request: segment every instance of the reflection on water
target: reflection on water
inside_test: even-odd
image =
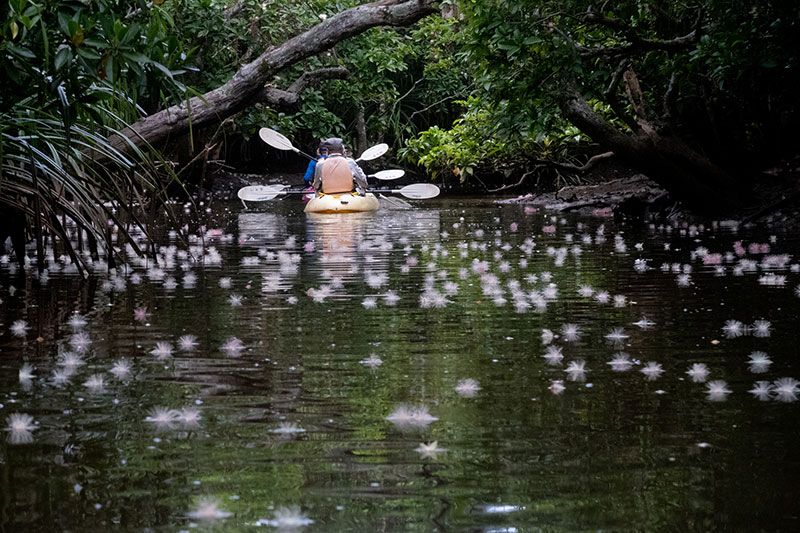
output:
[[[132,259],[116,273],[82,281],[52,257],[48,276],[20,275],[4,259],[0,268],[0,417],[6,430],[0,450],[2,523],[8,530],[46,529],[185,528],[195,523],[331,530],[446,529],[496,531],[611,529],[616,530],[795,529],[798,495],[797,365],[793,345],[799,242],[777,230],[741,229],[731,225],[687,226],[630,225],[600,218],[560,217],[510,206],[447,202],[414,210],[351,215],[306,216],[289,200],[261,212],[216,211],[216,226],[190,239],[190,253],[174,239],[161,246],[158,267]]]

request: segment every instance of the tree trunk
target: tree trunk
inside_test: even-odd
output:
[[[644,130],[628,134],[618,130],[597,114],[577,91],[573,90],[568,92],[561,104],[562,110],[569,121],[592,139],[641,170],[676,198],[682,200],[696,210],[708,213],[720,213],[738,208],[746,203],[746,188],[738,180],[678,138],[662,136],[658,132]]]
[[[138,121],[123,131],[125,138],[117,137],[111,140],[119,150],[125,150],[129,142],[139,146],[146,144],[160,144],[185,132],[194,127],[199,127],[218,122],[236,113],[256,101],[263,88],[279,70],[329,49],[339,42],[377,26],[407,26],[436,11],[435,2],[431,0],[382,0],[354,7],[329,18],[312,28],[263,53],[256,60],[242,66],[228,82],[218,88],[180,104],[172,106]]]

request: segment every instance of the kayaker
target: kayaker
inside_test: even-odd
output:
[[[331,194],[344,193],[356,191],[362,196],[366,195],[367,178],[364,172],[353,159],[345,156],[345,147],[341,138],[330,138],[323,141],[320,146],[320,150],[326,150],[328,155],[326,159],[316,162],[313,185],[315,190],[320,191],[325,194]]]
[[[314,179],[316,166],[318,161],[326,159],[328,156],[328,148],[322,144],[325,142],[321,140],[316,152],[319,158],[310,160],[303,178],[305,189],[313,189],[312,183]]]

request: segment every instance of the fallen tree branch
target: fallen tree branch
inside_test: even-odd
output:
[[[275,47],[268,49],[252,62],[242,66],[228,82],[213,90],[139,120],[121,133],[130,140],[115,136],[110,140],[117,150],[125,151],[129,149],[128,142],[138,146],[146,144],[160,144],[195,127],[201,127],[218,122],[244,109],[255,101],[262,89],[277,72],[284,68],[329,49],[339,42],[377,26],[407,26],[436,11],[435,0],[381,0],[348,9],[323,21],[312,28]]]

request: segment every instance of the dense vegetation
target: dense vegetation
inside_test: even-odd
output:
[[[4,82],[0,97],[0,154],[3,168],[0,205],[12,208],[15,222],[7,222],[2,234],[19,232],[20,220],[66,238],[68,218],[88,233],[90,240],[110,243],[105,221],[111,216],[136,221],[172,186],[205,171],[209,158],[233,164],[263,163],[263,146],[252,141],[254,132],[264,124],[279,129],[312,150],[316,138],[333,134],[347,138],[357,149],[378,140],[392,143],[406,164],[418,165],[435,178],[492,188],[561,183],[591,166],[600,153],[643,171],[677,195],[702,204],[711,200],[729,208],[749,197],[755,172],[793,155],[800,110],[794,94],[799,78],[800,6],[787,0],[729,2],[705,0],[666,4],[652,0],[632,2],[463,0],[438,2],[439,14],[397,29],[373,28],[279,66],[263,98],[250,98],[193,128],[193,109],[187,110],[188,127],[151,139],[125,127],[172,105],[188,105],[236,77],[240,67],[316,24],[322,30],[337,13],[362,3],[357,1],[164,0],[127,2],[108,0],[11,0],[0,9],[0,59]],[[289,98],[270,98],[269,89],[291,89],[303,73],[317,73],[328,73],[305,84]],[[118,211],[92,199],[115,202]]]
[[[599,146],[592,153],[612,150],[678,193],[716,197],[720,188],[747,190],[753,172],[794,150],[793,141],[800,110],[793,91],[799,81],[800,11],[796,3],[781,1],[722,2],[718,1],[667,3],[650,1],[614,2],[566,1],[473,1],[460,3],[459,45],[476,80],[474,95],[467,103],[463,117],[450,129],[431,129],[409,145],[409,153],[434,172],[444,172],[454,166],[485,171],[497,167],[498,160],[527,160],[527,164],[575,153],[575,141],[591,141]]]

